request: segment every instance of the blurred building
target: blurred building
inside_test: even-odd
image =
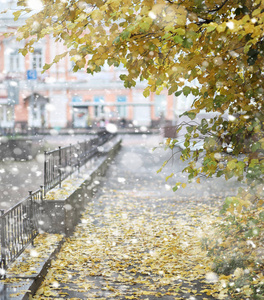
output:
[[[45,63],[51,63],[53,57],[65,51],[64,46],[55,42],[53,38],[48,35],[35,46],[34,52],[24,56],[17,51],[24,46],[23,41],[19,42],[12,38],[6,38],[3,34],[14,29],[25,21],[20,18],[18,22],[13,21],[13,13],[16,9],[16,5],[13,0],[0,0],[2,9],[8,9],[7,13],[0,15],[0,128],[6,131],[16,128],[17,131],[30,128],[63,128],[67,127],[86,128],[94,126],[100,126],[100,120],[117,123],[121,126],[127,126],[131,123],[135,126],[159,126],[165,122],[175,124],[178,115],[191,105],[193,98],[177,98],[173,95],[169,96],[165,90],[160,95],[152,94],[147,98],[143,97],[144,83],[138,82],[135,88],[129,89],[123,88],[123,82],[119,79],[119,75],[125,72],[122,67],[116,68],[105,66],[101,72],[92,76],[82,71],[72,72],[73,63],[68,56],[41,75],[42,68]]]

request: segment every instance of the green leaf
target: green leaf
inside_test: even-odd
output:
[[[19,49],[19,52],[24,56],[26,56],[27,52],[28,53],[27,49]]]
[[[128,39],[131,35],[131,32],[125,30],[125,32],[124,30],[121,34],[121,38],[124,40]]]
[[[182,89],[181,91],[177,91],[175,94],[176,97],[180,96],[182,92]]]
[[[127,79],[127,75],[123,74],[122,73],[119,77],[120,79],[124,81],[125,80]]]
[[[114,39],[113,44],[117,44],[120,43],[120,36],[118,36]]]
[[[23,11],[17,11],[13,13],[14,17],[14,21],[17,21],[20,16],[22,12]]]
[[[183,38],[181,36],[177,35],[178,36],[174,36],[174,38],[173,38],[175,43],[180,44],[184,43],[183,42]]]
[[[224,173],[224,171],[220,170],[222,171],[218,171],[216,175],[217,177],[221,177]]]
[[[167,39],[171,37],[172,34],[167,32],[165,35],[164,34],[162,38],[164,39]]]
[[[162,171],[162,167],[155,172],[160,173]]]
[[[163,84],[163,80],[160,78],[159,77],[156,81],[156,85],[159,86]]]
[[[192,88],[192,93],[194,96],[198,96],[199,94],[199,89],[197,88]]]
[[[190,112],[187,114],[190,119],[193,120],[195,119],[196,115],[196,113],[192,112]]]
[[[251,41],[247,43],[244,47],[244,52],[246,55],[249,51],[252,45],[252,42]]]
[[[146,99],[149,95],[150,97],[150,90],[149,89],[145,89],[143,92],[143,95]]]
[[[58,55],[56,55],[53,61],[55,62],[53,63],[57,63],[69,53],[67,51],[62,54]]]
[[[47,70],[53,65],[51,64],[47,64],[47,62],[43,67],[43,69],[42,73],[43,73]]]
[[[150,18],[146,21],[140,23],[141,32],[145,32],[145,31],[149,30],[150,26],[152,25],[152,21],[150,22],[149,20],[152,20]]]
[[[180,117],[186,115],[187,116],[192,120],[194,120],[196,116],[196,113],[192,111],[188,111],[184,112],[181,116],[180,114]]]
[[[164,167],[165,167],[168,162],[169,161],[165,160],[162,165],[162,166],[158,171],[157,169],[157,173],[160,173]]]
[[[176,184],[173,188],[173,190],[174,192],[178,190],[178,189],[181,184],[181,182],[180,182],[176,183]]]
[[[177,92],[178,86],[176,83],[174,85],[173,83],[168,91],[169,95],[173,94],[176,90]]]
[[[185,48],[190,49],[193,44],[193,41],[189,38],[184,38],[183,43],[182,44]]]
[[[171,178],[174,174],[175,173],[171,173],[170,175],[165,178],[166,182],[167,182],[169,178]]]
[[[177,28],[175,31],[176,33],[183,36],[184,34],[185,36],[185,29],[181,28]]]
[[[190,134],[193,130],[194,129],[193,126],[189,126],[188,125],[187,130]]]
[[[176,184],[173,188],[173,190],[175,193],[178,189],[178,186]]]
[[[215,30],[217,28],[218,24],[214,23],[210,23],[207,27],[207,32],[211,32]]]
[[[256,152],[257,150],[261,148],[261,144],[257,142],[255,143],[253,143],[253,145],[251,147],[252,152]]]
[[[189,86],[185,86],[182,91],[184,92],[182,93],[186,96],[188,96],[190,94],[192,90]]]
[[[214,103],[216,107],[221,107],[224,102],[225,102],[226,98],[225,96],[221,95],[217,95],[214,100]]]
[[[225,168],[229,171],[235,169],[237,164],[237,159],[234,159],[232,160],[227,163],[227,167]]]
[[[190,143],[189,141],[186,141],[185,140],[184,145],[186,148],[189,147]]]

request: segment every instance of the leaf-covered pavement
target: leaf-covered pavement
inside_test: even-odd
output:
[[[210,234],[210,228],[214,218],[211,214],[207,216],[207,207],[199,208],[199,216],[196,209],[192,207],[192,200],[187,207],[183,206],[180,210],[178,205],[172,204],[168,206],[166,199],[149,197],[139,197],[133,192],[106,190],[106,194],[100,197],[97,203],[91,203],[73,237],[66,242],[58,258],[53,264],[44,283],[37,293],[36,300],[40,297],[70,298],[89,299],[99,298],[134,299],[155,299],[161,297],[165,299],[177,299],[201,296],[201,289],[205,299],[210,299],[206,294],[212,294],[212,287],[207,284],[205,279],[210,275],[209,261],[205,251],[201,251],[201,239],[204,234]],[[168,211],[158,212],[166,204]],[[197,280],[202,280],[200,285]]]
[[[97,184],[99,192],[97,197],[89,204],[73,236],[67,240],[41,286],[33,299],[186,299],[212,299],[218,294],[213,282],[218,280],[216,274],[212,273],[210,268],[211,262],[206,252],[202,250],[201,243],[202,239],[212,235],[212,225],[217,219],[217,207],[219,203],[218,197],[179,196],[165,192],[163,179],[150,172],[153,167],[147,151],[135,151],[134,155],[141,159],[140,165],[138,162],[124,165],[124,158],[129,150],[124,148],[118,156],[115,164],[109,169],[107,178],[98,180]]]

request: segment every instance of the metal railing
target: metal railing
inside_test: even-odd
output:
[[[34,238],[38,235],[38,223],[41,219],[42,212],[43,188],[41,187],[40,189],[34,192],[29,191],[29,196],[5,212],[1,210],[0,222],[1,228],[1,269],[6,270],[12,262],[14,262],[30,243],[34,244],[33,243]]]
[[[45,153],[44,172],[44,182],[45,186],[41,186],[40,189],[34,192],[29,191],[29,196],[5,212],[4,210],[0,210],[0,224],[1,236],[0,240],[1,248],[0,247],[1,255],[0,268],[5,271],[20,255],[31,242],[33,246],[34,239],[38,234],[39,222],[41,221],[43,213],[43,201],[45,193],[56,185],[61,184],[62,180],[63,180],[82,166],[91,158],[99,153],[98,147],[99,147],[116,135],[105,131],[100,131],[96,138],[63,148],[59,147],[59,149]],[[0,271],[0,278],[2,274]]]
[[[98,148],[116,135],[105,131],[101,131],[96,138],[86,141],[65,147],[60,147],[54,151],[44,152],[45,157],[44,162],[44,196],[51,189],[58,185],[61,187],[61,182],[77,170],[80,170],[80,167],[84,165],[88,160],[94,156],[99,152]]]

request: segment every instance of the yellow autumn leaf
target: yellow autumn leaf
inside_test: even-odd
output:
[[[91,14],[92,19],[96,21],[98,21],[102,20],[103,16],[103,14],[100,10],[96,9],[97,10],[94,10]]]
[[[234,277],[238,278],[244,275],[244,270],[241,268],[236,268],[236,269],[233,274],[234,274]]]
[[[225,22],[220,24],[216,27],[216,30],[220,33],[224,32],[226,28],[226,23]]]
[[[253,294],[253,290],[251,289],[249,285],[247,285],[243,287],[243,290],[247,297],[248,295],[248,297],[251,296]]]

